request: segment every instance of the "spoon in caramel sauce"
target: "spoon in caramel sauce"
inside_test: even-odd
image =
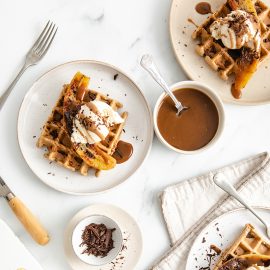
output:
[[[168,94],[175,104],[175,106],[177,110],[176,115],[178,116],[184,111],[188,109],[188,107],[182,105],[182,104],[175,96],[166,82],[163,78],[153,60],[153,58],[151,55],[147,54],[146,54],[142,56],[140,64],[165,91]]]

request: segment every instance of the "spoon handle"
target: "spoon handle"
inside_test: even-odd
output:
[[[216,174],[218,175],[215,175],[213,180],[216,185],[233,197],[239,202],[243,205],[251,212],[267,227],[267,225],[265,221],[262,218],[254,209],[254,208],[249,205],[244,199],[229,182],[226,181],[223,176]]]
[[[152,77],[166,92],[171,98],[174,102],[175,104],[179,104],[180,103],[172,93],[169,87],[161,75],[158,69],[153,60],[152,56],[148,54],[146,54],[142,56],[140,64]]]

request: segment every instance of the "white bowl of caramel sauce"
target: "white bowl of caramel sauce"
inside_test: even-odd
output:
[[[162,143],[170,149],[183,154],[195,154],[203,151],[211,147],[218,141],[222,134],[225,122],[225,114],[223,104],[218,95],[210,88],[204,84],[193,81],[182,81],[171,86],[171,89],[178,100],[182,102],[183,105],[189,107],[187,111],[182,112],[180,116],[176,115],[176,109],[172,100],[167,94],[163,93],[158,99],[154,109],[154,127],[156,135]]]

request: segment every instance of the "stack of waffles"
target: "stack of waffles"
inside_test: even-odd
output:
[[[258,232],[251,224],[246,224],[245,227],[240,235],[230,247],[222,253],[220,258],[213,269],[213,270],[217,270],[230,269],[229,262],[234,262],[238,260],[245,262],[252,262],[259,265],[269,266],[270,262],[270,243],[266,242],[262,236]]]
[[[48,119],[43,127],[41,134],[37,142],[37,148],[46,147],[47,151],[44,156],[51,161],[54,161],[72,171],[77,171],[86,176],[91,168],[77,153],[74,148],[67,130],[66,128],[63,104],[64,106],[64,98],[69,86],[70,85],[65,85]],[[109,135],[102,141],[95,144],[100,150],[109,155],[112,156],[115,150],[121,135],[125,122],[113,125],[109,131]],[[86,103],[95,100],[97,100],[105,102],[113,108],[113,110],[117,111],[122,108],[122,104],[116,100],[110,98],[94,90],[87,89],[82,101],[80,102]],[[128,115],[127,112],[123,112],[121,116],[125,121]],[[99,170],[95,169],[96,176],[99,176]]]
[[[225,47],[220,40],[216,40],[211,36],[210,27],[214,21],[222,17],[226,17],[232,10],[229,4],[225,3],[220,9],[209,16],[193,33],[192,38],[199,41],[196,47],[196,52],[205,59],[205,60],[213,70],[217,71],[220,77],[224,80],[228,80],[229,76],[235,74],[237,67],[237,61],[240,55],[239,50],[231,50]],[[270,8],[261,1],[259,0],[255,0],[254,3],[257,14],[259,20],[261,31],[261,37],[260,62],[266,59],[266,58],[270,53]]]

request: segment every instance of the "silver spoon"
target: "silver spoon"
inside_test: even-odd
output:
[[[177,116],[179,116],[183,111],[188,109],[188,107],[183,106],[180,101],[179,102],[173,93],[170,89],[170,88],[167,84],[158,70],[156,65],[155,64],[151,55],[147,54],[146,54],[142,56],[140,64],[152,77],[165,91],[171,98],[175,104],[175,106],[177,110]]]
[[[216,174],[213,179],[214,183],[226,192],[233,197],[239,202],[243,205],[260,221],[262,222],[266,229],[266,233],[269,239],[270,237],[270,227],[267,223],[257,212],[254,208],[250,206],[236,190],[230,183],[226,181],[222,175],[218,174]]]

